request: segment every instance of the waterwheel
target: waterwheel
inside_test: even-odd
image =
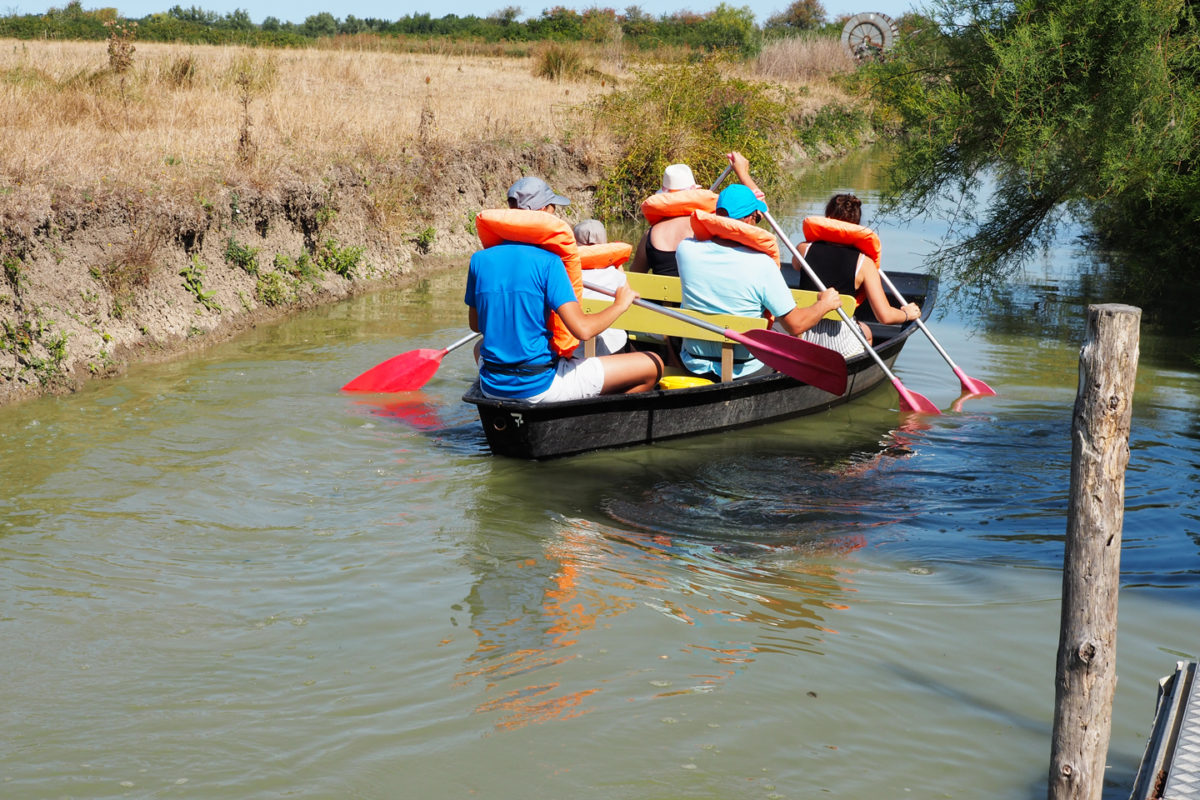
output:
[[[890,17],[882,13],[874,12],[865,12],[854,15],[847,20],[843,28],[841,40],[844,49],[858,62],[877,59],[894,44],[898,33],[896,26]]]

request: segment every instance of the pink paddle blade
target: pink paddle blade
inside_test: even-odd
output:
[[[437,370],[447,350],[421,349],[403,353],[377,365],[348,382],[342,387],[342,391],[357,392],[388,393],[414,391],[424,386]]]
[[[900,399],[900,407],[902,411],[909,411],[934,415],[940,415],[940,411],[933,403],[923,396],[904,387],[898,378],[894,378],[893,384],[897,391]]]
[[[993,396],[997,394],[990,386],[981,380],[975,379],[967,375],[959,368],[955,367],[954,372],[960,380],[962,387],[964,393],[969,394],[983,396]]]
[[[845,392],[847,383],[847,371],[844,357],[838,352],[786,334],[767,329],[753,329],[743,334],[739,334],[731,330],[724,331],[727,337],[746,346],[757,359],[778,371],[835,395],[840,395]]]

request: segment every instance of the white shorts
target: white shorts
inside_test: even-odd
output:
[[[603,363],[597,358],[577,359],[559,359],[552,385],[545,392],[524,399],[529,403],[552,402],[581,399],[599,396],[603,388],[605,374]]]
[[[804,340],[836,351],[848,358],[864,353],[865,350],[858,336],[841,320],[831,320],[823,318],[815,325],[800,335]],[[858,322],[852,318],[852,324],[857,326]]]
[[[626,273],[620,267],[609,267],[585,270],[583,278],[592,283],[614,291],[627,283]],[[610,328],[600,333],[596,338],[596,355],[608,355],[622,352],[628,340],[628,334],[621,328]],[[583,292],[584,298],[612,300],[611,296],[585,288]]]

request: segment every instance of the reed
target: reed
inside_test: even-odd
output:
[[[841,45],[840,40],[826,36],[809,33],[799,34],[765,42],[755,62],[755,70],[759,75],[777,80],[808,83],[815,82],[826,82],[837,76],[848,74],[855,70],[855,64]]]

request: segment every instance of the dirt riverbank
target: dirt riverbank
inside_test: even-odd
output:
[[[228,184],[201,203],[181,207],[166,203],[131,220],[128,202],[119,197],[67,206],[52,203],[23,227],[9,226],[0,242],[5,267],[0,282],[0,405],[45,393],[73,391],[90,379],[118,374],[131,362],[170,357],[206,346],[299,309],[415,280],[427,270],[444,268],[447,255],[470,253],[477,245],[472,220],[479,208],[503,206],[506,187],[523,174],[545,174],[584,211],[594,182],[579,154],[557,144],[520,152],[448,153],[430,182],[428,225],[416,234],[399,234],[376,225],[369,177],[333,167],[320,183],[295,182],[262,190],[251,184]]]
[[[541,175],[574,201],[566,216],[576,221],[590,215],[596,183],[613,160],[604,132],[584,123],[588,102],[613,88],[598,80],[548,81],[533,76],[529,60],[371,52],[279,51],[138,44],[131,68],[115,72],[101,42],[19,42],[0,48],[0,73],[10,90],[0,100],[0,405],[48,393],[69,393],[91,379],[119,374],[131,362],[174,357],[303,308],[407,282],[477,247],[473,218],[483,208],[504,206],[506,188],[521,175]],[[823,89],[805,96],[815,109],[828,100]]]

